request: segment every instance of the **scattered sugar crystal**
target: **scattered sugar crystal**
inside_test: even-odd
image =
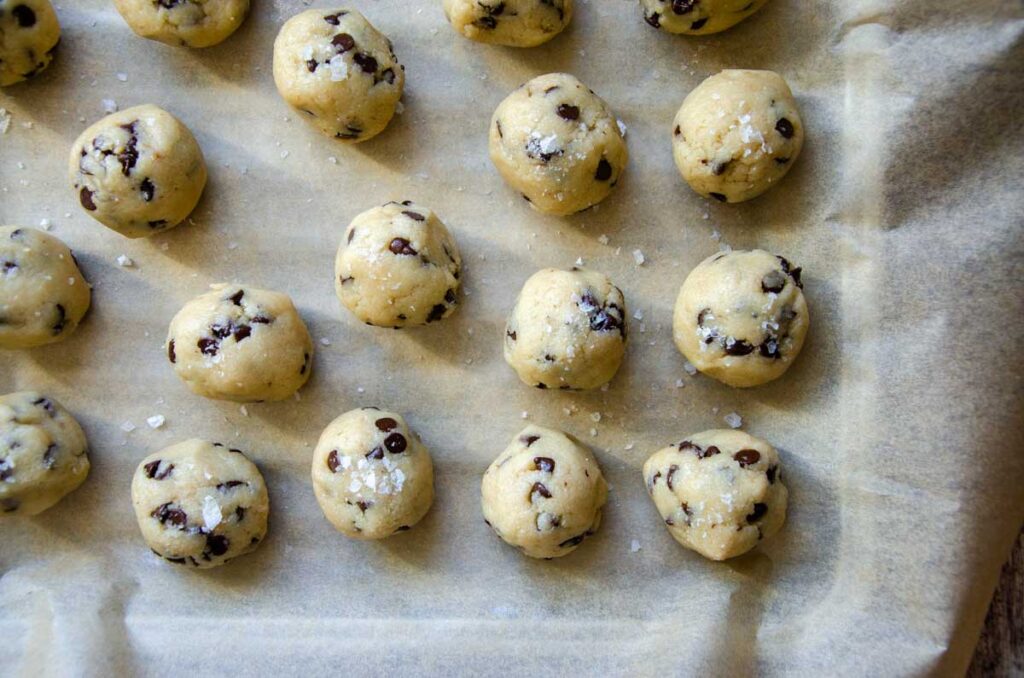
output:
[[[735,429],[738,428],[742,425],[742,417],[734,411],[724,416],[724,420],[730,427]]]

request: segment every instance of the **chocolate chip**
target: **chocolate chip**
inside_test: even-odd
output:
[[[712,173],[716,176],[720,176],[724,174],[731,162],[730,160],[726,162],[717,162],[712,165]]]
[[[660,13],[654,12],[649,15],[645,15],[644,20],[651,26],[656,28],[660,28]]]
[[[689,441],[682,441],[678,447],[679,451],[691,450],[694,452],[698,459],[702,459],[719,454],[721,450],[715,446],[710,446],[705,449]]]
[[[56,304],[55,308],[57,315],[57,319],[52,328],[54,335],[62,333],[66,326],[66,308],[61,304]]]
[[[178,529],[183,530],[187,523],[187,515],[182,509],[178,508],[172,503],[165,503],[153,510],[151,516],[155,518],[162,524],[166,525],[169,523]]]
[[[168,344],[168,355],[169,359],[172,364],[176,362],[175,346],[175,342],[172,338]]]
[[[308,72],[315,72],[319,64],[315,59],[310,59],[305,62]]]
[[[389,417],[385,417],[376,420],[375,425],[381,432],[388,432],[393,430],[399,426],[395,419]]]
[[[535,442],[540,439],[540,435],[525,435],[520,437],[520,442],[524,443],[526,447],[530,446]],[[535,465],[538,459],[535,459]]]
[[[605,181],[611,178],[613,169],[610,163],[603,157],[599,162],[595,175],[595,179],[599,181]]]
[[[545,457],[534,457],[533,463],[536,470],[548,473],[553,473],[555,468],[555,462],[553,459]]]
[[[792,138],[795,130],[791,122],[786,118],[780,118],[776,124],[775,128],[783,138],[788,139]]]
[[[384,449],[378,445],[365,455],[364,454],[365,458],[373,460],[380,460],[384,458]]]
[[[536,383],[535,387],[542,390],[545,390],[549,387],[544,383],[542,382],[537,384]]]
[[[158,220],[148,221],[148,226],[151,228],[159,228],[165,226],[168,222],[162,218]]]
[[[571,121],[576,120],[579,118],[580,111],[578,106],[562,103],[564,104],[559,104],[556,111],[560,118]]]
[[[340,465],[339,455],[337,450],[332,450],[329,454],[326,461],[327,466],[332,473],[337,473],[337,470]]]
[[[747,449],[742,449],[733,455],[733,459],[739,463],[741,467],[745,468],[760,461],[760,454],[756,449]]]
[[[95,211],[97,208],[93,198],[94,192],[84,187],[81,190],[79,195],[81,204],[84,208],[90,211]]]
[[[772,270],[762,278],[761,286],[764,293],[773,293],[778,294],[783,290],[786,283],[786,274],[781,271]]]
[[[434,322],[441,319],[444,315],[448,309],[442,304],[438,304],[433,306],[431,310],[426,319],[426,322],[429,323]]]
[[[782,357],[777,337],[769,336],[759,345],[759,352],[762,357],[777,359]]]
[[[724,203],[728,201],[727,197],[722,194],[713,192],[708,194],[709,196],[720,202]]]
[[[332,38],[331,43],[337,50],[339,54],[353,49],[355,45],[355,40],[349,33],[341,33],[336,35]],[[374,67],[370,72],[377,69],[375,65]]]
[[[368,54],[360,52],[353,57],[354,62],[361,67],[362,70],[367,73],[374,73],[378,67],[378,62],[374,57]]]
[[[222,535],[207,535],[206,542],[206,547],[210,554],[216,557],[224,555],[228,551],[230,542],[226,536]]]
[[[790,160],[791,159],[787,157],[785,158],[775,158],[775,162],[778,164],[782,165],[787,164]]]
[[[241,306],[241,302],[244,296],[244,290],[240,289],[239,290],[227,298],[227,300],[232,302],[235,306]]]
[[[409,210],[404,210],[402,214],[416,221],[421,221],[419,222],[425,221],[425,217],[419,213]]]
[[[250,322],[254,324],[271,324],[273,321],[273,319],[267,316],[261,314],[257,314],[257,315],[251,318]]]
[[[449,304],[454,304],[456,301],[456,295],[454,289],[448,289],[444,297],[444,301]]]
[[[233,333],[236,342],[240,342],[251,335],[251,325],[243,324],[236,327]]]
[[[54,443],[49,445],[42,456],[42,464],[44,468],[51,469],[55,466],[56,460],[56,456],[58,449],[58,445]]]
[[[693,31],[699,30],[704,27],[708,20],[708,18],[702,18],[692,23],[690,27]]]
[[[42,408],[47,412],[50,417],[56,417],[56,411],[55,407],[53,403],[49,398],[42,397],[32,402],[32,404],[38,406]]]
[[[129,132],[130,136],[123,150],[117,154],[117,158],[122,168],[123,175],[127,177],[136,164],[139,156],[137,145],[138,139],[135,132],[135,126],[137,121],[133,121],[131,124],[121,125],[121,128]]]
[[[487,15],[478,18],[472,22],[474,26],[481,28],[490,30],[496,28],[497,21],[494,17]]]
[[[774,484],[775,482],[778,469],[778,466],[773,465],[768,468],[766,472],[766,476],[769,484]]]
[[[746,518],[748,523],[752,523],[759,520],[767,513],[768,507],[766,503],[754,503],[753,510]]]
[[[576,546],[580,544],[586,537],[586,533],[584,533],[571,538],[564,541],[559,544],[559,548],[564,548]]]
[[[512,341],[516,341],[517,339],[517,333],[514,331],[508,331],[507,329],[506,333],[507,337],[509,337]]]
[[[348,13],[347,11],[339,11],[339,12],[332,14],[324,16],[324,19],[328,24],[336,26],[340,24],[340,18]]]
[[[230,480],[219,484],[215,487],[218,491],[225,492],[235,487],[248,484],[244,481],[238,480]]]
[[[672,9],[673,13],[680,15],[688,13],[692,11],[699,0],[672,0]]]
[[[403,525],[398,527],[395,531],[396,533],[410,530],[412,528],[411,527],[407,525]]]
[[[673,132],[675,136],[677,136],[681,135],[681,129],[680,125],[677,124],[674,129]]]
[[[674,489],[673,482],[675,473],[678,471],[679,467],[673,464],[668,469],[665,476],[666,486],[670,491]]]
[[[725,340],[724,349],[726,354],[732,356],[742,356],[750,354],[754,351],[754,346],[745,340],[729,337]]]
[[[18,22],[19,27],[24,28],[28,28],[32,26],[36,23],[36,15],[33,9],[26,5],[16,5],[11,11],[11,13]]]
[[[219,341],[216,339],[208,337],[203,337],[196,344],[203,354],[211,356],[215,356],[219,350]]]
[[[355,503],[363,514],[367,509],[373,506],[373,502],[371,501],[360,500]]]
[[[530,501],[535,503],[536,499],[535,495],[538,495],[543,498],[551,498],[552,494],[544,484],[539,482],[535,482],[532,487],[530,493]]]
[[[418,252],[412,248],[409,240],[402,238],[394,238],[389,245],[389,250],[396,255],[402,255],[415,256]]]
[[[168,463],[161,471],[160,467],[163,460],[158,459],[145,464],[143,468],[146,476],[151,479],[160,480],[164,480],[171,475],[175,467],[174,464]]]
[[[240,522],[243,520],[247,510],[246,507],[236,506],[235,513],[237,521]]]
[[[400,433],[395,432],[386,437],[384,443],[388,451],[394,454],[398,454],[404,452],[407,447],[407,439]]]

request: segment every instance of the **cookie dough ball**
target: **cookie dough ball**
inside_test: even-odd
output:
[[[410,430],[402,416],[373,407],[367,407],[347,412],[331,422],[322,434],[313,455],[312,478],[315,495],[324,515],[340,532],[352,538],[369,540],[385,538],[397,532],[408,530],[426,515],[434,499],[432,456],[416,434]]]
[[[603,273],[577,268],[570,270],[542,269],[527,280],[507,321],[504,342],[504,358],[524,383],[542,389],[595,389],[610,381],[620,367],[625,351],[627,328],[625,302],[622,292]]]
[[[85,435],[79,424],[65,408],[55,400],[36,392],[17,392],[0,397],[0,515],[35,515],[51,507],[83,483],[90,469]]]
[[[804,141],[804,128],[793,96],[786,82],[774,71],[726,70],[707,79],[688,95],[676,115],[673,128],[673,153],[678,170],[692,189],[703,196],[730,203],[742,202],[759,196],[783,178],[799,156]]]
[[[240,450],[198,439],[190,439],[147,456],[137,467],[132,482],[132,501],[140,529],[147,544],[156,554],[173,563],[200,568],[215,567],[254,550],[266,535],[269,509],[269,498],[264,480],[259,470]]]
[[[70,178],[82,206],[88,214],[106,226],[129,238],[147,237],[174,227],[188,216],[197,205],[206,183],[207,170],[201,149],[189,129],[171,114],[154,105],[142,105],[111,114],[86,129],[78,138],[72,148],[69,163]]]
[[[29,348],[61,341],[72,334],[89,308],[91,299],[90,286],[83,276],[70,249],[57,238],[35,229],[0,225],[0,348],[9,349]]]
[[[303,12],[289,19],[281,29],[274,43],[273,72],[277,89],[286,102],[306,115],[322,133],[347,142],[362,142],[384,131],[395,112],[404,89],[404,67],[398,63],[391,41],[366,20],[364,16],[354,9],[316,9]]]
[[[197,48],[212,46],[222,42],[238,28],[248,15],[250,0],[114,0],[115,7],[134,32],[139,36],[175,46],[179,45]]]
[[[490,157],[504,180],[522,195],[537,211],[558,215],[569,215],[593,206],[608,197],[626,166],[628,153],[622,130],[617,120],[607,104],[572,75],[555,73],[534,78],[517,89],[502,102],[493,114],[489,135]]]
[[[171,321],[166,342],[167,355],[177,374],[194,393],[208,398],[241,402],[276,401],[291,397],[309,378],[314,347],[307,329],[289,297],[281,293],[227,283],[212,285],[210,291],[188,302]]]
[[[768,0],[639,0],[645,21],[652,26],[668,32],[678,34],[701,35],[717,33],[730,28],[753,14],[766,4]]]
[[[445,15],[455,30],[465,37],[479,42],[516,47],[532,47],[547,42],[557,35],[570,23],[573,13],[573,0],[444,0],[443,4]]]
[[[340,301],[362,321],[371,325],[397,328],[434,322],[450,315],[456,308],[462,259],[455,241],[443,223],[430,209],[408,201],[387,203],[358,215],[347,229],[345,239],[338,250],[335,266],[335,288]]]
[[[780,462],[777,452],[768,442],[737,430],[709,430],[655,452],[644,464],[643,475],[649,493],[673,538],[683,545],[710,559],[719,561],[741,555],[778,531],[785,521],[788,493],[782,482]]]
[[[528,426],[521,431],[492,463],[483,476],[482,487],[482,507],[485,521],[505,542],[522,550],[526,555],[536,558],[554,558],[569,554],[598,529],[607,495],[607,486],[596,460],[586,447],[562,432],[537,426]]]
[[[0,86],[5,86],[26,80],[49,66],[60,39],[60,28],[57,17],[49,0],[0,0]]]
[[[809,314],[802,290],[801,269],[792,266],[788,260],[761,250],[720,253],[706,259],[691,272],[682,285],[675,305],[673,334],[677,348],[698,370],[730,386],[751,387],[772,381],[786,372],[800,353],[809,325]]]

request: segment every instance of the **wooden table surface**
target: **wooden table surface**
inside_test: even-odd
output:
[[[1024,530],[1021,531],[1009,560],[1003,568],[1001,580],[989,609],[981,637],[968,673],[968,678],[996,678],[1024,676]]]

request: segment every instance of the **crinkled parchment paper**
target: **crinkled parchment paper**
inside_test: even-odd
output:
[[[240,31],[220,46],[193,52],[135,38],[106,0],[60,0],[64,40],[53,66],[34,81],[0,92],[13,120],[0,141],[0,222],[36,226],[45,218],[76,252],[95,287],[93,309],[72,340],[27,352],[0,352],[0,393],[32,388],[54,395],[77,415],[89,435],[94,470],[82,488],[39,517],[0,522],[0,674],[9,675],[613,674],[646,675],[952,675],[968,663],[998,572],[1024,516],[1021,375],[1024,178],[1024,7],[1014,0],[776,0],[735,30],[707,38],[676,37],[649,28],[632,0],[582,0],[572,28],[548,46],[524,51],[478,45],[454,35],[434,0],[353,0],[393,41],[408,74],[405,110],[382,136],[357,147],[341,146],[315,132],[277,96],[271,76],[272,41],[279,25],[306,3],[258,0]],[[783,380],[745,392],[687,374],[671,340],[671,310],[679,286],[692,266],[724,246],[768,248],[803,266],[813,328],[801,358]],[[486,155],[489,114],[511,88],[553,69],[572,72],[603,96],[627,125],[631,162],[620,187],[600,208],[568,219],[541,217],[499,180]],[[781,449],[792,500],[785,530],[749,555],[724,564],[708,562],[671,541],[644,491],[640,464],[658,446],[723,422],[730,412]],[[156,559],[138,534],[129,499],[130,475],[143,455],[195,434],[241,447],[262,467],[272,494],[271,534],[256,553],[210,572],[187,571]],[[196,398],[174,377],[161,348],[168,321],[184,301],[225,279],[291,293],[317,340],[314,375],[297,402],[240,406]],[[210,183],[192,222],[145,242],[123,239],[83,214],[64,174],[67,151],[80,130],[103,114],[104,98],[124,107],[151,101],[175,113],[193,129],[210,163]],[[781,71],[796,92],[809,134],[804,154],[782,185],[751,203],[729,206],[706,202],[685,188],[672,163],[669,128],[677,106],[704,77],[728,66]],[[332,291],[333,253],[349,220],[369,206],[406,197],[432,206],[455,233],[466,261],[465,302],[453,317],[426,328],[396,332],[365,327],[343,312]],[[371,403],[405,412],[435,456],[438,498],[426,520],[408,533],[371,545],[344,539],[320,515],[308,479],[312,447],[325,424],[347,409]],[[503,321],[522,282],[540,266],[571,266],[578,259],[609,274],[625,292],[633,325],[626,363],[608,391],[574,395],[522,387],[500,356]],[[612,486],[605,524],[575,554],[553,562],[527,560],[489,533],[479,511],[479,476],[525,421],[567,429],[593,446]],[[156,413],[167,418],[158,430],[145,424]]]

